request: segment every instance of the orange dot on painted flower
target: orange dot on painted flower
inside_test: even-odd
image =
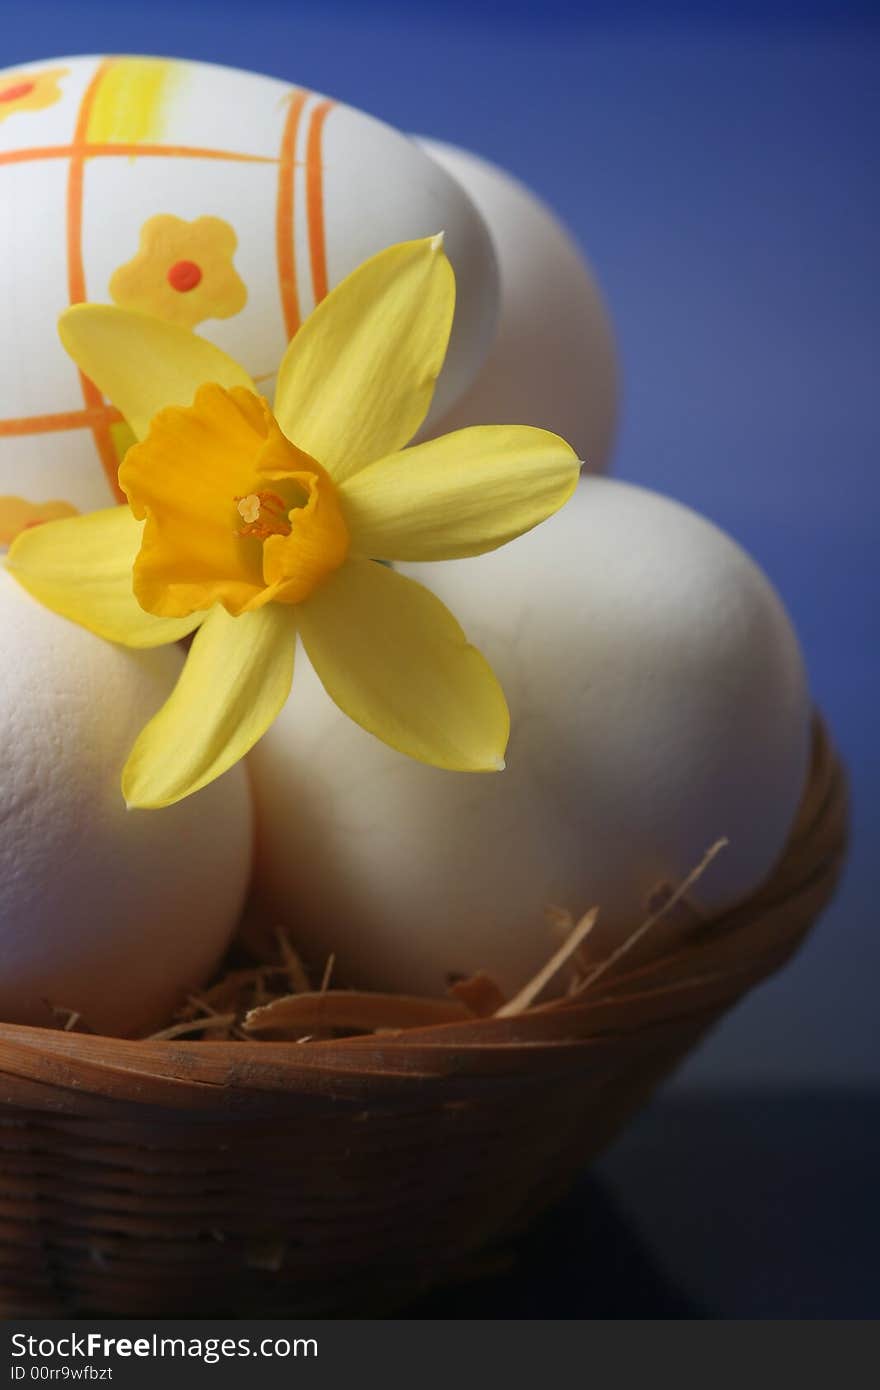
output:
[[[172,265],[167,272],[167,280],[172,288],[180,292],[186,292],[196,288],[202,279],[202,271],[197,263],[187,260],[180,260]]]
[[[30,95],[35,90],[35,83],[26,81],[0,90],[0,102],[10,102],[24,98]]]

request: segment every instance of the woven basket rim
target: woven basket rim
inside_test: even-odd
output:
[[[51,1088],[152,1104],[188,1105],[230,1086],[241,1093],[297,1089],[305,1093],[367,1080],[405,1086],[432,1075],[437,1065],[469,1074],[476,1062],[479,1075],[521,1074],[574,1069],[593,1053],[625,1045],[628,1035],[643,1046],[646,1029],[693,1025],[705,1013],[707,1024],[791,955],[834,890],[846,849],[848,808],[846,777],[821,718],[815,717],[811,773],[792,835],[772,874],[757,893],[737,907],[705,923],[674,950],[602,978],[581,994],[539,1003],[512,1017],[476,1017],[460,1022],[431,1023],[392,1032],[306,1042],[127,1039],[0,1023],[0,1071]]]

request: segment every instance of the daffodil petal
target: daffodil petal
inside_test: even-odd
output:
[[[139,735],[123,771],[122,791],[129,806],[155,809],[175,803],[216,779],[245,755],[274,720],[288,696],[292,681],[295,644],[295,609],[274,604],[233,619],[220,605],[212,609],[193,641],[184,669],[171,696]]]
[[[442,560],[475,556],[497,548],[534,527],[558,510],[572,496],[579,474],[579,461],[570,446],[553,433],[525,426],[479,426],[461,430],[393,454],[359,472],[339,489],[342,510],[356,553],[393,560]]]
[[[509,715],[504,695],[487,661],[466,639],[461,627],[442,603],[426,588],[379,563],[351,559],[297,608],[299,630],[308,656],[328,694],[349,717],[390,746],[420,761],[455,771],[500,771],[509,732]]]
[[[188,634],[204,619],[204,613],[194,613],[184,618],[158,618],[142,609],[132,590],[132,567],[141,541],[142,525],[125,505],[46,523],[21,533],[13,543],[5,565],[22,587],[44,605],[106,639],[132,647],[144,648],[170,643]]]
[[[146,436],[152,417],[165,406],[190,406],[198,386],[212,382],[228,388],[239,386],[256,393],[256,388],[246,371],[217,347],[185,328],[139,312],[123,310],[109,305],[81,304],[64,311],[59,320],[59,333],[63,346],[80,368],[121,412],[139,440]]]
[[[287,437],[321,463],[337,482],[350,476],[366,465],[404,446],[414,435],[426,415],[444,359],[453,318],[455,294],[454,275],[439,236],[395,245],[371,258],[340,282],[309,316],[290,343],[279,371],[275,400],[276,418]]]

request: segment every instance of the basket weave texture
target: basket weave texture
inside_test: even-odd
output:
[[[647,963],[628,966],[626,958],[580,993],[509,1017],[491,1017],[323,1042],[131,1041],[0,1024],[0,1312],[7,1316],[306,1315],[371,1315],[465,1269],[477,1251],[518,1229],[561,1194],[723,1012],[789,957],[832,894],[845,851],[848,806],[844,776],[823,728],[817,723],[811,776],[795,829],[774,875],[749,903],[690,932],[683,943]]]

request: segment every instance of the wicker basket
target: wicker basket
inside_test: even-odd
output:
[[[246,1314],[366,1315],[385,1310],[465,1268],[478,1250],[506,1236],[555,1199],[722,1013],[790,956],[832,893],[845,848],[847,802],[844,778],[822,727],[817,727],[811,780],[794,832],[774,876],[747,905],[690,933],[685,946],[639,966],[623,961],[579,994],[508,1017],[488,1017],[321,1043],[127,1041],[7,1025],[0,1026],[0,1202],[0,1311],[10,1316]]]

